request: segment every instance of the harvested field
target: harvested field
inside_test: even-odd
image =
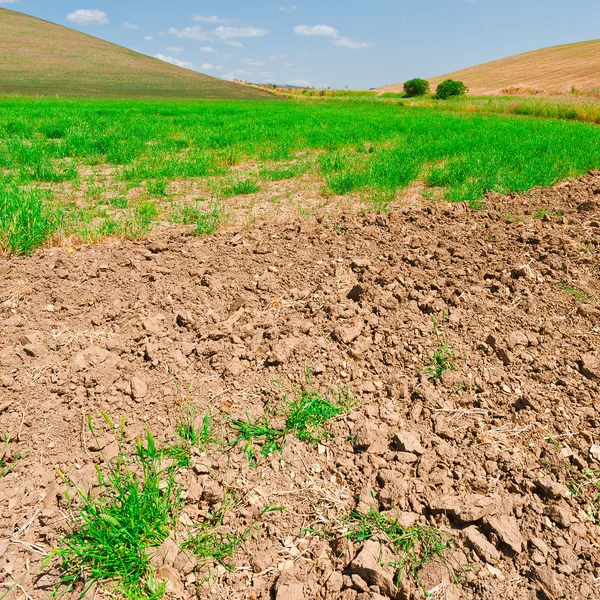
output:
[[[106,598],[116,589],[128,597],[158,598],[163,580],[167,597],[364,600],[441,598],[452,599],[590,599],[599,597],[600,395],[600,171],[577,180],[521,195],[487,197],[486,210],[472,211],[466,203],[416,202],[388,213],[326,214],[198,238],[185,229],[156,228],[147,240],[42,250],[29,257],[0,257],[0,417],[6,441],[0,463],[0,579],[7,600],[47,598],[63,578],[65,598],[74,598],[90,584],[89,597]],[[113,482],[127,480],[129,470],[154,487],[155,498],[171,501],[164,522],[136,537],[136,587],[78,560],[74,552],[94,538],[79,517],[85,509],[90,523],[107,531],[109,555],[121,558],[125,543],[111,507],[118,499]],[[148,429],[154,436],[138,446],[139,463],[126,461]],[[96,466],[106,475],[100,484]],[[52,560],[52,548],[63,552]]]

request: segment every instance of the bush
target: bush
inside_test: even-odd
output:
[[[430,92],[430,85],[428,81],[420,78],[416,78],[411,80],[404,83],[404,91],[407,97],[412,97],[421,96],[426,94]]]
[[[468,91],[467,86],[462,82],[449,79],[440,83],[437,89],[436,93],[436,97],[443,100],[447,99],[451,97],[456,96],[466,95]]]

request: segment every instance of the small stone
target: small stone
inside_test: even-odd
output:
[[[275,587],[275,600],[304,600],[305,596],[304,591],[304,584],[291,574],[284,571],[280,576]]]
[[[591,458],[597,462],[600,462],[600,446],[596,445],[592,445],[590,449],[590,454]]]
[[[390,597],[394,597],[397,591],[394,581],[394,570],[390,565],[394,562],[394,558],[392,554],[386,547],[375,541],[367,541],[349,566],[349,571],[353,574],[357,574],[370,585],[378,586],[381,592]]]
[[[463,523],[470,523],[478,521],[488,516],[496,513],[498,502],[497,498],[474,494],[467,494],[463,496],[446,495],[429,501],[429,507],[432,512],[437,513],[445,513]]]
[[[328,591],[333,593],[340,592],[343,586],[343,575],[336,571],[331,574],[326,583],[325,586]]]
[[[358,320],[354,325],[348,326],[342,326],[340,325],[335,328],[332,335],[333,335],[334,339],[341,343],[346,344],[350,344],[360,336],[364,328],[364,322]]]
[[[545,476],[539,478],[534,482],[538,490],[542,492],[546,497],[553,498],[568,498],[572,495],[569,490],[565,485],[555,481],[549,476]]]
[[[479,558],[485,562],[493,564],[497,564],[500,558],[500,554],[497,549],[493,546],[479,530],[476,526],[471,526],[462,531],[465,536],[466,545],[476,552]]]
[[[494,516],[486,518],[485,523],[498,537],[501,541],[513,550],[517,554],[521,552],[523,548],[524,541],[519,528],[516,518],[509,516],[504,515],[500,516]]]
[[[533,574],[534,579],[540,583],[543,591],[549,600],[555,600],[564,596],[564,592],[553,569],[545,565],[536,568]]]
[[[413,454],[421,455],[425,453],[425,449],[421,446],[419,435],[413,432],[407,431],[400,431],[393,436],[392,445],[395,449],[405,452]]]
[[[583,355],[581,359],[580,364],[581,373],[586,377],[590,379],[600,379],[600,358],[594,354],[588,353]]]
[[[148,386],[146,382],[138,376],[134,376],[131,380],[130,384],[131,386],[131,394],[134,399],[140,399],[145,397],[148,391]]]

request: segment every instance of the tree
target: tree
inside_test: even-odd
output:
[[[450,98],[450,97],[466,95],[468,91],[467,86],[461,81],[456,81],[451,79],[447,79],[438,85],[436,93],[436,98],[444,100]]]
[[[426,94],[430,92],[430,85],[428,81],[420,78],[416,78],[404,83],[404,91],[407,97],[412,97],[421,96]]]

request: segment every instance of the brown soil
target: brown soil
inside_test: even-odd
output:
[[[58,580],[54,565],[40,574],[41,560],[68,528],[64,482],[56,476],[56,467],[85,489],[93,486],[101,452],[114,457],[115,445],[100,426],[102,409],[116,419],[125,415],[127,436],[133,439],[149,427],[161,443],[170,441],[183,401],[230,416],[262,415],[268,406],[304,383],[306,366],[312,371],[312,386],[326,394],[341,386],[359,402],[351,412],[327,424],[331,437],[318,447],[290,438],[284,451],[252,467],[241,448],[216,447],[183,472],[186,522],[196,524],[221,501],[225,486],[242,499],[225,524],[232,532],[254,527],[230,571],[213,564],[197,569],[175,548],[162,568],[171,597],[377,600],[382,597],[424,598],[424,589],[438,598],[473,599],[597,598],[600,594],[600,529],[590,516],[599,490],[591,473],[600,469],[600,305],[600,172],[520,197],[489,197],[487,211],[474,212],[461,204],[414,205],[386,214],[317,216],[199,239],[180,229],[157,231],[147,241],[44,250],[30,258],[0,258],[0,428],[12,437],[7,457],[30,451],[0,483],[0,585],[12,590],[6,598],[47,598]],[[354,543],[345,538],[349,510],[369,506],[398,515],[401,524],[431,524],[456,536],[454,548],[444,561],[428,564],[420,573],[421,587],[405,575],[398,590],[377,541]],[[454,355],[456,370],[446,370],[437,382],[427,377],[425,367],[438,346],[432,314]],[[98,443],[86,432],[86,415],[91,413],[101,432]],[[540,207],[564,215],[534,218]],[[259,515],[269,503],[287,510]],[[328,530],[330,537],[313,535],[314,530]],[[222,419],[222,435],[233,436]]]
[[[528,89],[536,92],[570,92],[572,88],[582,91],[596,91],[600,83],[600,66],[598,60],[598,53],[600,49],[600,39],[576,43],[550,47],[505,58],[429,79],[433,91],[439,83],[449,78],[464,81],[473,95],[500,94],[504,88],[514,87]],[[382,92],[403,92],[403,84],[392,84],[378,89]],[[527,93],[520,90],[517,94]]]

